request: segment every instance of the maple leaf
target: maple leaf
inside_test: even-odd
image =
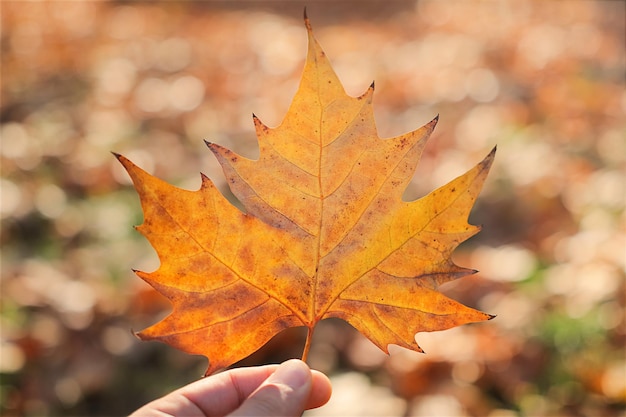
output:
[[[283,122],[277,128],[268,128],[254,115],[260,150],[259,160],[250,160],[214,143],[206,143],[220,162],[232,191],[246,209],[245,213],[233,206],[204,174],[199,191],[182,190],[150,175],[120,155],[116,155],[130,175],[141,200],[145,220],[138,230],[150,241],[162,262],[156,272],[135,272],[173,303],[173,311],[165,319],[137,334],[141,339],[162,341],[191,354],[201,354],[210,359],[207,375],[252,354],[284,328],[306,325],[308,333],[303,360],[309,349],[314,328],[320,320],[333,317],[346,320],[386,353],[390,343],[421,352],[414,335],[419,332],[442,330],[467,323],[487,320],[494,317],[456,302],[436,290],[440,284],[476,272],[456,265],[450,260],[454,248],[480,230],[466,222],[494,157],[495,149],[470,171],[416,201],[404,202],[402,196],[414,173],[426,141],[437,123],[437,118],[415,131],[391,139],[379,139],[374,121],[372,103],[374,84],[360,97],[348,97],[316,39],[305,16],[309,47],[301,83]]]

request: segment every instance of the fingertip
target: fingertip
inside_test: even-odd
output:
[[[316,370],[311,370],[312,380],[312,386],[311,391],[307,405],[307,409],[311,409],[320,407],[326,404],[330,400],[332,393],[332,387],[330,379],[326,375],[321,372]]]
[[[268,380],[270,382],[275,382],[284,384],[296,390],[306,386],[311,383],[312,378],[311,371],[307,364],[300,360],[296,359],[291,359],[281,364]]]
[[[297,416],[301,415],[311,401],[313,384],[313,375],[309,367],[302,360],[289,360],[279,365],[276,369],[230,416],[261,416],[272,415]]]

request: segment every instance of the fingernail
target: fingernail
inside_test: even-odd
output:
[[[311,377],[311,372],[308,366],[300,360],[294,359],[283,362],[272,375],[268,381],[284,384],[289,386],[295,390],[299,389],[307,383]]]

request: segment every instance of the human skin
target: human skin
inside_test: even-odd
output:
[[[201,416],[228,416],[232,417],[255,416],[300,416],[305,410],[320,407],[329,400],[332,389],[329,379],[322,373],[310,369],[303,361],[292,359],[278,365],[272,365],[234,369],[199,380],[155,400],[134,412],[130,417]]]

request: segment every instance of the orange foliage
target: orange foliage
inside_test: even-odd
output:
[[[123,156],[116,155],[130,175],[141,198],[145,221],[138,229],[149,239],[162,261],[158,271],[136,273],[172,302],[174,310],[168,317],[138,334],[143,340],[159,340],[187,352],[211,358],[207,374],[230,365],[256,351],[281,330],[295,326],[306,326],[309,330],[302,358],[306,358],[315,324],[331,316],[346,320],[385,352],[390,343],[421,352],[414,335],[423,331],[437,331],[493,317],[463,305],[437,292],[437,285],[475,272],[455,265],[449,257],[457,246],[480,230],[466,221],[494,158],[495,150],[470,171],[417,201],[405,202],[401,196],[412,177],[427,140],[435,126],[437,119],[414,131],[385,141],[377,136],[372,107],[373,84],[361,97],[348,97],[305,19],[309,37],[309,51],[301,83],[284,121],[277,128],[269,128],[254,117],[261,152],[258,160],[248,160],[216,144],[207,144],[221,164],[231,189],[246,209],[244,214],[229,202],[205,175],[199,191],[187,191],[171,186],[140,169]]]

